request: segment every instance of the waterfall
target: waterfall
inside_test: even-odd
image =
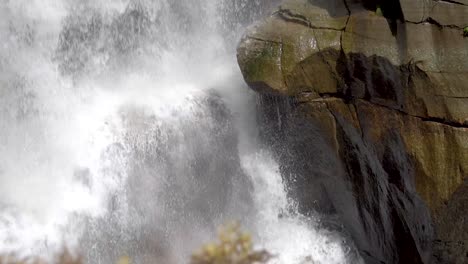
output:
[[[150,1],[112,0],[87,1],[53,0],[5,0],[0,3],[0,138],[0,253],[50,257],[65,246],[82,253],[88,263],[114,263],[119,256],[127,255],[136,263],[187,263],[192,252],[204,243],[213,239],[217,227],[236,219],[254,236],[257,245],[275,254],[274,263],[351,263],[351,246],[341,233],[323,227],[320,223],[323,216],[303,216],[297,213],[292,202],[288,199],[277,161],[259,138],[255,117],[256,95],[245,86],[235,60],[235,46],[244,26],[267,10],[269,1],[161,0]]]

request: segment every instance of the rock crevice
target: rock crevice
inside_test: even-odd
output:
[[[388,110],[395,111],[399,114],[416,118],[420,119],[421,121],[428,122],[436,123],[441,125],[448,126],[454,128],[468,129],[468,124],[460,124],[455,122],[451,122],[447,120],[436,118],[427,117],[415,115],[412,115],[406,112],[402,111],[398,109],[392,108],[386,105],[375,102],[369,101],[370,100],[359,99],[371,104],[381,107],[387,108]],[[319,93],[319,98],[310,99],[306,98],[310,96],[311,92],[304,92],[298,97],[301,99],[292,99],[296,101],[300,104],[305,104],[309,102],[316,102],[329,99],[336,99],[343,100],[344,103],[348,104],[355,105],[355,102],[351,102],[339,93]],[[464,99],[467,97],[463,97],[460,99]],[[453,97],[456,98],[458,97]]]

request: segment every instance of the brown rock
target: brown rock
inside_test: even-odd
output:
[[[286,108],[290,117],[285,120],[286,127],[280,131],[290,135],[285,137],[295,151],[284,160],[291,163],[295,156],[301,162],[307,162],[303,156],[311,156],[305,148],[313,139],[294,130],[316,132],[314,126],[318,126],[330,152],[342,163],[345,173],[352,183],[357,202],[349,207],[357,209],[359,215],[348,219],[349,223],[359,219],[374,230],[378,230],[395,237],[392,243],[371,234],[366,238],[384,249],[387,242],[402,250],[396,256],[391,253],[374,249],[371,258],[389,257],[402,264],[400,257],[405,256],[411,259],[411,263],[428,262],[427,250],[428,227],[423,216],[419,220],[413,213],[417,211],[424,215],[424,206],[419,206],[417,193],[430,209],[440,238],[451,233],[450,240],[462,239],[446,224],[445,212],[451,212],[450,201],[460,201],[456,194],[468,176],[468,38],[463,37],[463,27],[468,26],[468,2],[464,0],[451,1],[407,0],[387,2],[382,7],[372,0],[321,1],[287,0],[272,17],[265,20],[249,31],[239,47],[238,60],[246,82],[260,93],[294,99],[298,106]],[[306,203],[304,210],[309,210],[306,200],[313,198],[306,187],[295,189],[299,200]],[[284,168],[307,176],[317,173],[307,165],[297,168],[292,165]],[[392,219],[390,225],[372,222],[377,219],[382,222],[385,217]],[[361,241],[359,245],[362,249],[371,250],[373,246]],[[312,179],[303,178],[302,186],[310,186]],[[459,260],[461,250],[450,258]],[[386,206],[384,212],[375,201]],[[335,204],[335,210],[346,210]],[[452,221],[462,224],[460,217]],[[387,201],[382,195],[389,196]]]

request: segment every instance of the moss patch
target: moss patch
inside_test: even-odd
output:
[[[271,73],[269,68],[274,61],[280,56],[279,48],[275,47],[273,46],[268,46],[263,49],[254,57],[246,63],[245,70],[246,75],[251,79],[255,80],[262,79]]]
[[[266,41],[250,40],[247,47],[239,49],[238,57],[241,67],[241,69],[245,79],[249,85],[257,84],[261,83],[269,87],[274,87],[274,89],[284,89],[284,83],[281,66],[282,47],[280,43]]]

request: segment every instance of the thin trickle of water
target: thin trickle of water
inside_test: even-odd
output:
[[[80,251],[89,263],[114,263],[119,256],[128,255],[138,263],[185,263],[193,250],[212,238],[216,227],[228,221],[237,219],[254,234],[260,245],[277,255],[276,263],[346,263],[347,252],[339,234],[319,228],[315,218],[299,216],[288,199],[277,163],[259,141],[255,120],[255,97],[244,85],[235,61],[235,43],[244,25],[267,9],[267,1],[191,1],[187,0],[133,1],[64,1],[4,1],[0,3],[0,34],[2,41],[0,54],[0,252],[27,255],[51,256],[64,245]]]

